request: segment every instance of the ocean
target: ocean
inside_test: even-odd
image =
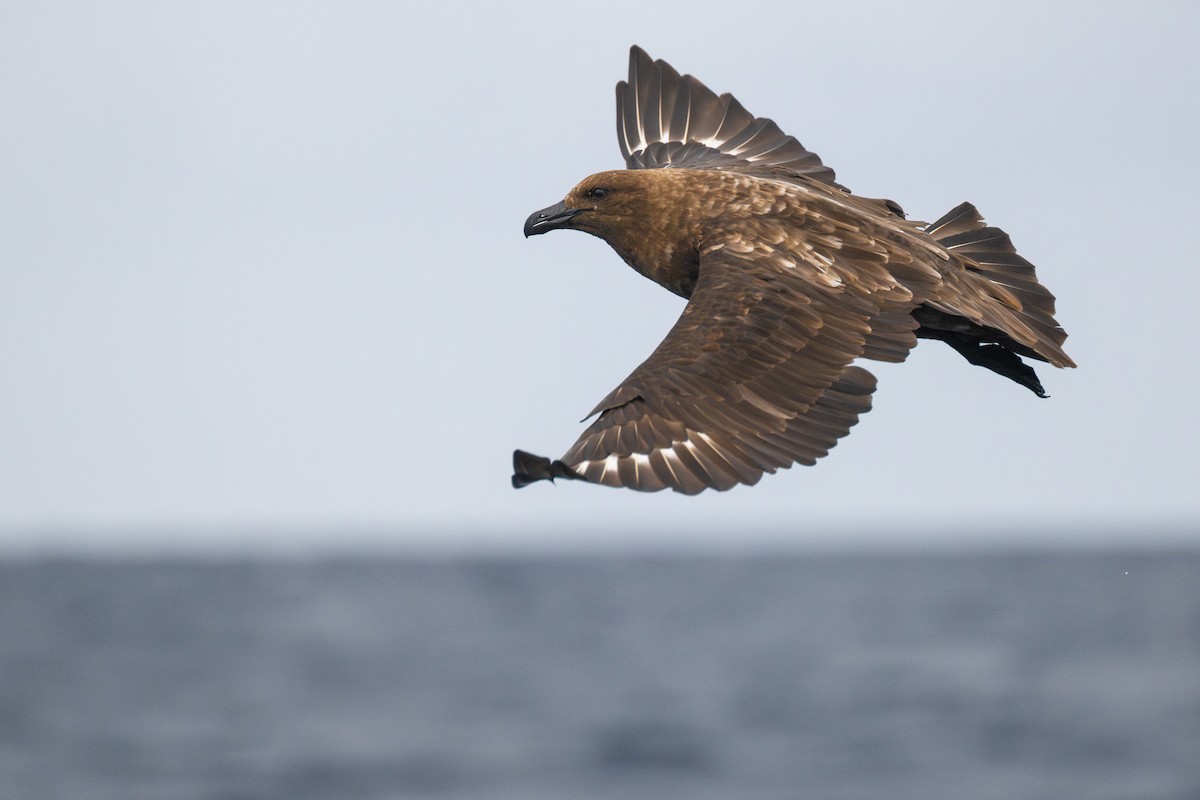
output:
[[[531,800],[546,798],[969,800],[1197,800],[1200,796],[1200,551],[1173,552],[669,555],[419,558],[96,560],[57,558],[0,561],[0,798],[15,800],[313,800],[412,798]]]

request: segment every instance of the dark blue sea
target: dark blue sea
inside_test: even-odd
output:
[[[783,798],[1193,800],[1200,798],[1200,551],[976,554],[409,558],[129,561],[33,559],[0,563],[0,799],[263,800],[438,798],[470,800]]]

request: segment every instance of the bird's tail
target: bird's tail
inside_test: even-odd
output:
[[[1021,360],[1022,356],[1064,367],[1076,366],[1061,346],[1068,336],[1055,319],[1055,296],[1038,281],[1034,266],[1017,253],[1008,235],[999,228],[987,226],[973,205],[964,202],[927,227],[925,231],[948,250],[966,268],[946,278],[962,283],[937,301],[928,302],[913,313],[921,324],[916,335],[946,341],[972,363],[984,366],[1031,389],[1040,396],[1046,396],[1033,369]]]

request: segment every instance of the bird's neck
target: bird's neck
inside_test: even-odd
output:
[[[690,297],[698,278],[700,245],[711,209],[729,189],[727,175],[689,170],[659,169],[647,172],[653,174],[650,201],[635,220],[631,220],[605,238],[617,253],[636,271],[672,292],[685,298]]]
[[[627,238],[620,242],[609,242],[615,251],[636,271],[672,292],[685,298],[690,297],[698,276],[699,256],[698,242],[671,240],[653,236],[634,238]]]

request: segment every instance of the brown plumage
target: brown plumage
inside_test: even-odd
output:
[[[560,228],[574,228],[602,238],[635,270],[689,301],[678,321],[658,348],[593,410],[596,419],[560,460],[515,451],[513,487],[560,477],[651,491],[668,488],[687,493],[756,483],[763,474],[795,463],[814,464],[870,409],[875,378],[852,361],[862,358],[900,363],[920,337],[944,340],[973,363],[986,367],[1046,396],[1026,357],[1064,367],[1075,366],[1061,347],[1066,335],[1054,319],[1054,300],[1002,230],[985,226],[976,209],[965,202],[931,225],[908,221],[894,202],[857,197],[834,181],[834,171],[769,120],[752,116],[729,94],[717,96],[704,85],[633,47],[628,81],[617,84],[618,139],[628,168],[588,176],[559,203],[528,217],[526,236]]]

